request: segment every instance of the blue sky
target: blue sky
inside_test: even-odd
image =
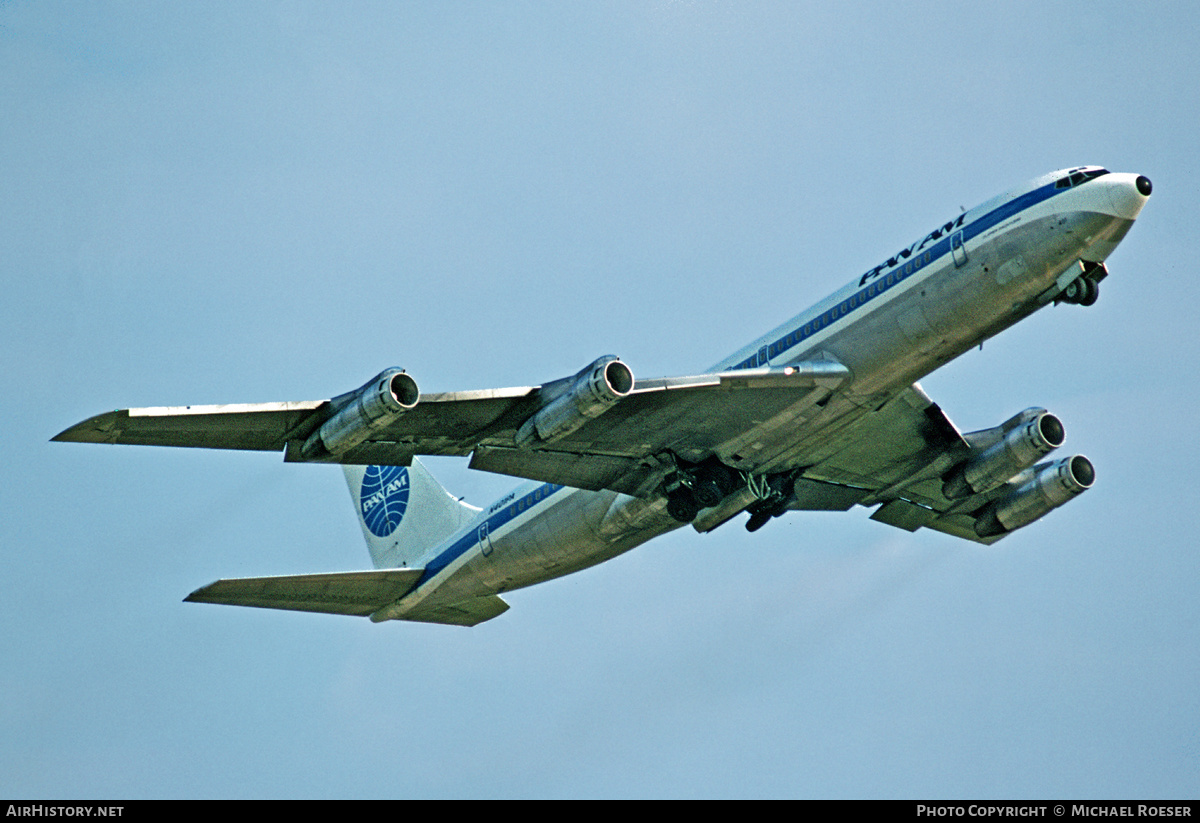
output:
[[[0,302],[5,434],[0,534],[8,596],[0,600],[0,795],[33,797],[702,796],[893,797],[1195,797],[1200,790],[1200,689],[1196,358],[1197,58],[1194,4],[757,4],[679,1],[593,4],[7,3],[0,5],[0,236],[6,297]],[[695,373],[816,301],[956,212],[1048,170],[1091,163],[1150,176],[1156,193],[1111,263],[1097,306],[1049,308],[922,381],[961,428],[985,428],[1030,405],[1046,405],[1066,422],[1069,446],[1097,464],[1097,487],[1072,505],[991,548],[872,523],[865,512],[790,515],[751,535],[734,524],[702,537],[683,529],[595,569],[507,596],[511,611],[475,630],[182,604],[188,592],[219,577],[357,569],[369,564],[339,470],[283,464],[277,455],[52,445],[53,434],[98,411],[129,406],[318,399],[355,387],[387,365],[406,366],[428,391],[539,384],[613,351],[643,376]],[[436,459],[431,470],[455,492],[484,505],[512,484]]]

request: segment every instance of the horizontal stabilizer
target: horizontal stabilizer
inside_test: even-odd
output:
[[[190,594],[185,601],[363,616],[367,616],[394,602],[414,588],[423,573],[424,569],[386,569],[380,570],[219,580]]]

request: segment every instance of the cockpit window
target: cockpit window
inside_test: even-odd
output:
[[[1080,169],[1072,170],[1070,174],[1058,180],[1056,184],[1056,188],[1068,188],[1109,173],[1107,169],[1100,168],[1088,169]]]

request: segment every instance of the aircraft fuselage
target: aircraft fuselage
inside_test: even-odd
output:
[[[1052,173],[952,218],[851,281],[844,288],[717,363],[710,373],[827,360],[845,365],[850,377],[834,388],[817,388],[805,402],[758,425],[746,441],[731,443],[715,457],[735,468],[745,464],[764,476],[775,466],[816,465],[831,442],[830,433],[879,407],[924,375],[1043,307],[1063,298],[1065,288],[1106,259],[1129,229],[1149,194],[1149,182],[1135,174],[1112,174],[1090,167]],[[453,602],[527,586],[594,565],[682,525],[666,511],[666,499],[637,498],[609,491],[588,491],[530,481],[480,513],[477,519],[428,553],[419,586],[372,617],[375,621],[396,618],[431,604]],[[797,422],[805,422],[803,439],[796,440]]]

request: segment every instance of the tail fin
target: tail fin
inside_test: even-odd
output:
[[[415,457],[410,467],[343,465],[344,472],[375,569],[419,566],[427,552],[474,518],[480,510],[455,498],[438,483]]]

